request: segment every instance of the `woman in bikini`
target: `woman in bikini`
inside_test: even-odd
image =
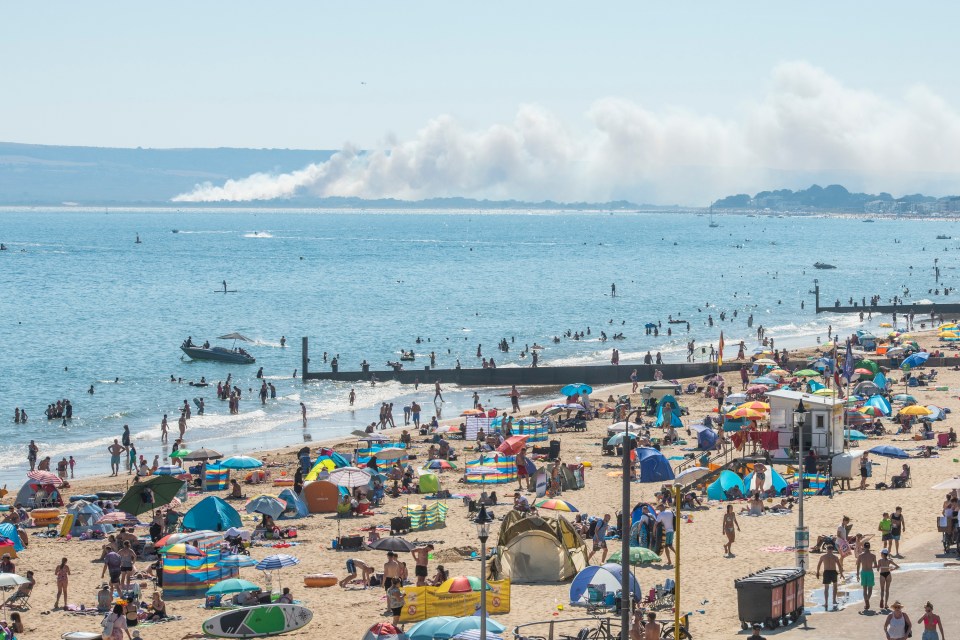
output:
[[[939,616],[933,613],[933,607],[932,603],[928,601],[925,605],[925,612],[923,616],[919,618],[918,622],[922,624],[924,629],[921,640],[941,640],[944,636],[942,622]]]
[[[884,609],[889,603],[889,592],[892,579],[891,571],[900,568],[898,564],[890,558],[890,553],[889,549],[882,549],[880,558],[877,561],[877,568],[879,572],[880,600],[880,609]]]
[[[68,563],[68,559],[64,557],[54,571],[56,577],[57,593],[54,609],[58,608],[60,598],[62,593],[64,601],[64,608],[68,603],[67,596],[69,576],[71,572]]]
[[[727,556],[732,556],[732,545],[735,540],[735,535],[736,531],[740,531],[740,528],[733,510],[733,505],[727,505],[727,511],[723,519],[723,531],[726,536],[728,541],[724,546],[724,551]]]

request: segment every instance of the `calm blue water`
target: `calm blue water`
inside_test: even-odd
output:
[[[369,422],[380,402],[396,398],[397,409],[415,396],[428,408],[433,395],[392,384],[358,388],[357,413],[347,412],[348,385],[312,384],[305,389],[290,376],[300,365],[300,336],[309,335],[314,369],[321,366],[322,352],[339,353],[342,368],[356,369],[363,358],[380,367],[404,348],[438,352],[438,367],[477,366],[477,343],[502,366],[526,366],[517,356],[523,344],[545,344],[544,363],[609,362],[610,347],[620,347],[623,362],[660,349],[668,360],[680,359],[687,338],[716,342],[720,327],[706,327],[706,314],[738,311],[739,318],[723,324],[728,345],[744,338],[753,347],[755,330],[745,327],[750,312],[781,345],[809,343],[828,326],[851,326],[855,319],[813,315],[810,288],[818,276],[826,298],[899,293],[910,287],[909,300],[931,299],[933,260],[939,258],[947,286],[956,286],[957,241],[934,238],[959,227],[947,223],[816,218],[721,217],[721,228],[707,228],[707,219],[690,214],[344,213],[249,211],[80,211],[0,210],[0,239],[10,250],[0,253],[0,349],[4,372],[0,405],[0,480],[18,481],[26,468],[25,445],[32,437],[41,445],[42,455],[78,457],[78,472],[101,473],[107,470],[105,446],[129,423],[141,454],[161,454],[158,421],[168,412],[173,429],[182,400],[204,395],[208,415],[191,419],[186,440],[229,452],[276,446],[341,434]],[[257,366],[185,362],[178,347],[187,335],[200,342],[234,330],[251,337]],[[223,380],[229,371],[246,391],[239,416],[230,416],[212,391],[187,387],[187,380]],[[692,320],[690,335],[646,337],[642,325],[670,314]],[[44,420],[43,409],[59,397],[73,400],[74,420],[66,426]],[[262,408],[255,399],[257,368],[261,365],[280,396]],[[469,403],[469,392],[451,390],[443,416],[454,416]],[[589,339],[551,344],[552,335],[591,328]],[[599,330],[624,332],[628,340],[601,344],[597,339]],[[506,358],[494,348],[500,337],[516,337],[516,346]],[[503,389],[483,390],[483,400],[504,406]],[[25,407],[31,418],[27,425],[13,425],[14,407]],[[299,423],[299,401],[307,403],[311,422],[305,433]],[[817,259],[839,265],[836,271],[813,271]],[[236,294],[215,293],[223,279]],[[417,335],[431,342],[416,346]],[[608,296],[615,281],[618,297]],[[172,374],[185,384],[169,383]]]

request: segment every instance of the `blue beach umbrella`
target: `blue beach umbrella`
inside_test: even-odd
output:
[[[462,616],[447,622],[435,630],[434,638],[441,639],[453,638],[459,634],[469,630],[475,629],[479,630],[481,619],[479,616]],[[501,633],[505,631],[506,627],[490,618],[486,618],[486,629],[495,633]]]
[[[860,431],[855,429],[849,429],[844,432],[845,437],[849,440],[864,440],[868,439],[868,436]]]
[[[889,458],[902,459],[906,459],[910,458],[909,454],[902,449],[889,445],[879,445],[869,450],[868,453]]]
[[[231,469],[251,469],[263,467],[263,462],[253,457],[241,455],[228,458],[220,462],[220,467]]]
[[[215,584],[207,590],[206,595],[225,595],[258,590],[260,588],[257,584],[244,580],[236,578],[224,580]]]
[[[257,570],[268,571],[276,570],[296,565],[300,563],[299,559],[293,556],[286,554],[277,554],[266,557],[256,565]]]
[[[239,568],[255,566],[257,565],[257,561],[248,555],[235,554],[223,557],[217,562],[217,566],[222,567]]]
[[[435,636],[435,632],[448,623],[458,618],[452,616],[435,616],[414,624],[409,629],[406,634],[410,640],[433,640]]]
[[[620,444],[623,440],[626,434],[625,432],[621,432],[611,436],[607,442],[607,445],[612,446],[616,446]],[[632,432],[628,434],[630,438],[635,440],[639,436]]]
[[[158,467],[156,471],[153,472],[154,475],[179,475],[185,472],[183,468],[175,465],[163,465]]]
[[[563,386],[560,391],[563,396],[571,396],[577,394],[589,394],[593,392],[593,388],[591,386],[584,383],[573,383]]]
[[[924,365],[929,357],[929,353],[925,352],[917,352],[906,358],[901,364],[901,369],[908,370],[912,368]]]
[[[777,381],[770,377],[765,376],[761,376],[753,380],[752,380],[750,384],[765,385],[775,385],[779,384]]]

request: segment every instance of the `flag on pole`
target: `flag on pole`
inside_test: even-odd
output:
[[[719,341],[718,358],[717,360],[718,364],[718,369],[723,363],[724,339],[723,333],[721,330]]]
[[[855,371],[851,343],[849,339],[846,342],[846,346],[845,359],[843,367],[843,377],[846,378],[848,385],[851,381]]]

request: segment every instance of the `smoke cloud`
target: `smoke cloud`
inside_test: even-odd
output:
[[[298,196],[418,199],[451,196],[498,199],[596,201],[619,199],[666,204],[703,204],[726,194],[774,188],[804,188],[812,181],[841,182],[851,189],[872,191],[954,193],[960,189],[960,112],[926,87],[912,87],[897,101],[864,90],[847,87],[824,71],[801,61],[777,65],[762,100],[741,110],[740,117],[725,119],[688,110],[651,111],[636,103],[616,98],[598,99],[585,115],[586,130],[576,132],[542,107],[522,105],[511,122],[470,131],[445,114],[432,120],[410,140],[389,140],[378,150],[363,152],[348,145],[329,160],[286,174],[259,173],[219,185],[205,183],[172,199],[177,202],[232,202],[282,199]]]

